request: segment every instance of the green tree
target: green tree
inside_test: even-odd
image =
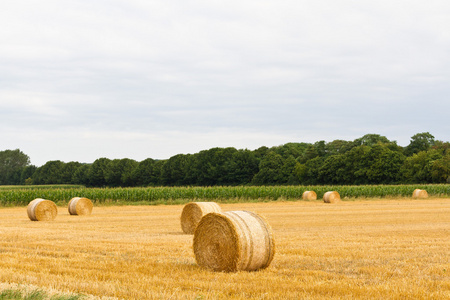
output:
[[[174,186],[179,186],[185,184],[186,170],[187,163],[189,159],[190,155],[179,154],[169,158],[169,159],[164,161],[161,170],[161,181],[163,185]]]
[[[301,163],[305,163],[308,161],[317,157],[319,157],[319,154],[314,145],[310,144],[310,146],[309,144],[300,158],[299,156],[299,162]]]
[[[86,186],[90,185],[90,181],[89,177],[91,165],[89,164],[81,164],[73,173],[72,178],[71,180],[73,184],[77,184],[86,185]]]
[[[364,184],[369,183],[367,172],[369,166],[369,162],[367,158],[371,150],[371,146],[362,145],[353,148],[349,151],[344,154],[345,160],[345,167],[341,170],[341,174],[343,178],[342,184]]]
[[[367,134],[362,137],[354,140],[354,144],[357,146],[361,146],[362,145],[371,147],[379,143],[386,144],[392,143],[384,136],[382,136],[378,134]]]
[[[450,153],[450,142],[445,142],[441,141],[437,140],[439,141],[435,141],[433,146],[432,148],[437,150],[441,152],[444,156],[445,155],[449,153]]]
[[[298,162],[295,165],[293,172],[293,174],[296,178],[297,181],[301,184],[305,184],[307,171],[307,168],[305,164],[302,164]]]
[[[442,158],[436,160],[433,163],[431,172],[432,176],[433,182],[440,183],[446,183],[444,182],[450,183],[450,142],[435,141],[434,146],[431,148],[436,150],[442,154]]]
[[[432,149],[428,151],[421,151],[410,156],[406,158],[402,166],[400,171],[401,177],[403,182],[408,183],[426,183],[433,182],[432,169],[434,162],[442,158],[442,154],[437,149]]]
[[[253,151],[246,149],[244,150],[239,150],[233,153],[231,158],[226,162],[224,167],[226,171],[227,176],[225,179],[226,183],[232,185],[240,185],[249,184],[254,176],[258,173],[258,161]]]
[[[62,178],[63,170],[65,163],[59,160],[55,160],[53,161],[49,161],[42,166],[37,168],[33,174],[32,179],[34,184],[59,184],[64,183]]]
[[[0,185],[16,184],[20,184],[20,176],[22,169],[26,167],[30,164],[30,160],[28,156],[18,149],[13,150],[8,150],[0,151]]]
[[[352,175],[354,170],[347,170],[348,168],[346,158],[342,153],[338,155],[332,155],[324,159],[323,164],[321,164],[318,170],[317,179],[319,182],[327,184],[351,184],[354,179]]]
[[[352,148],[354,147],[354,143],[352,142],[341,140],[334,140],[333,142],[327,143],[325,147],[327,155],[332,155],[343,154],[348,151]]]
[[[204,150],[189,157],[185,165],[185,183],[205,186],[222,185],[229,185],[233,184],[233,179],[230,173],[231,171],[231,162],[233,159],[233,155],[238,152],[234,147],[220,148],[215,147],[208,150]]]
[[[159,179],[161,171],[158,163],[155,159],[148,158],[138,163],[140,164],[134,169],[132,176],[134,182],[136,186],[145,186],[150,185],[154,186],[159,184]]]
[[[136,160],[126,158],[121,160],[119,165],[122,170],[121,181],[121,186],[136,186],[133,175],[134,170],[136,169],[139,163]]]
[[[321,140],[314,143],[314,147],[317,152],[318,155],[323,157],[327,155],[327,145],[325,141]]]
[[[287,143],[285,144],[280,146],[272,147],[270,150],[275,152],[279,154],[284,158],[286,159],[290,156],[292,156],[296,159],[303,156],[304,152],[305,152],[309,145],[310,144],[304,143]]]
[[[441,158],[436,160],[432,163],[431,170],[431,177],[434,183],[450,183],[450,152]]]
[[[281,168],[280,172],[281,178],[280,176],[279,183],[282,184],[291,184],[291,185],[300,183],[297,176],[295,176],[295,168],[297,164],[297,162],[294,157],[294,156],[291,155],[285,159]]]
[[[70,184],[75,183],[72,181],[73,177],[73,176],[76,171],[82,164],[78,162],[70,162],[64,164],[61,174],[61,178],[60,181],[61,183]]]
[[[426,151],[432,147],[435,143],[435,140],[433,135],[432,135],[428,132],[424,132],[422,133],[418,133],[411,137],[410,143],[405,149],[405,153],[408,157],[421,151]]]
[[[89,181],[89,185],[99,187],[106,186],[105,172],[106,172],[108,165],[111,160],[107,158],[100,158],[96,160],[95,160],[89,169],[89,175],[88,173]]]
[[[134,170],[138,165],[137,161],[127,158],[122,159],[118,159],[110,160],[106,166],[104,170],[104,175],[105,181],[107,186],[111,186],[115,187],[120,186],[133,186],[134,184],[132,175]]]
[[[282,156],[278,154],[273,151],[269,151],[264,157],[261,161],[259,165],[259,170],[252,180],[252,183],[260,185],[269,184],[278,184],[282,182],[283,176],[281,172],[284,162]]]
[[[325,158],[320,156],[317,156],[317,157],[307,160],[304,165],[306,170],[304,176],[302,183],[306,185],[323,184],[319,175],[319,171],[323,164],[324,164]]]
[[[233,154],[237,152],[236,148],[229,147],[227,148],[214,148],[200,152],[198,158],[197,162],[201,164],[200,168],[201,170],[201,175],[198,179],[198,184],[207,186],[214,185],[225,185],[230,184],[230,178],[229,174],[230,170],[226,168],[233,157]]]
[[[253,152],[255,156],[258,160],[260,160],[270,151],[268,147],[264,146],[263,146],[253,151]]]
[[[22,169],[21,174],[20,184],[32,184],[32,177],[37,168],[36,166],[32,165],[28,165]]]
[[[366,174],[368,179],[368,183],[373,184],[390,184],[398,182],[400,179],[400,170],[405,160],[405,157],[401,151],[392,151],[389,147],[389,145],[379,143],[372,146],[369,152],[365,158],[367,162],[367,167]]]

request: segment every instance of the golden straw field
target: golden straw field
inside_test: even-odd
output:
[[[280,201],[261,203],[220,204],[223,211],[248,210],[262,215],[273,229],[276,251],[272,262],[268,268],[254,272],[241,271],[233,273],[214,272],[201,268],[196,264],[192,247],[193,235],[184,234],[180,225],[180,216],[184,205],[136,206],[94,206],[90,216],[70,215],[66,207],[58,206],[58,216],[52,221],[31,221],[27,216],[26,207],[0,208],[0,288],[14,284],[24,287],[34,286],[47,290],[118,299],[450,299],[450,198],[433,198],[423,199],[397,198],[344,201],[334,204],[326,204],[321,201]]]

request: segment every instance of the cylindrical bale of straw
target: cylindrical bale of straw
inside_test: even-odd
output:
[[[57,215],[57,208],[56,204],[52,201],[39,198],[37,198],[30,202],[27,207],[27,213],[30,220],[35,221],[50,221],[55,219]]]
[[[220,207],[217,203],[213,202],[192,202],[185,205],[182,211],[181,218],[181,226],[184,233],[189,234],[193,234],[198,224],[203,216],[209,213],[214,212],[219,213],[222,211]]]
[[[193,247],[196,261],[201,266],[216,271],[221,271],[232,272],[241,270],[244,271],[252,271],[268,267],[274,257],[275,251],[275,247],[273,235],[271,227],[262,217],[255,213],[247,211],[230,211],[223,213],[209,213],[202,218],[195,231],[194,236]]]
[[[93,204],[91,200],[87,198],[81,197],[74,197],[69,201],[68,206],[68,210],[70,215],[90,215],[91,213],[93,208]]]
[[[427,192],[426,190],[416,189],[415,189],[413,193],[413,198],[427,198],[428,196]]]
[[[305,200],[317,200],[317,194],[313,191],[305,191],[302,195],[302,199]]]
[[[340,201],[341,199],[339,193],[335,191],[329,191],[325,193],[323,197],[324,203],[336,203]]]

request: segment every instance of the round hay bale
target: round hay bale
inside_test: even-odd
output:
[[[416,189],[415,189],[412,196],[414,198],[427,198],[428,196],[427,192],[426,190]]]
[[[195,231],[194,236],[193,247],[196,260],[200,266],[217,271],[223,271],[230,272],[242,270],[245,271],[252,271],[268,267],[274,257],[275,251],[275,245],[272,230],[269,224],[260,216],[255,213],[247,211],[230,211],[223,213],[209,213],[202,218]]]
[[[339,193],[335,191],[329,191],[325,193],[323,197],[324,203],[336,203],[341,201]]]
[[[90,215],[92,211],[93,207],[93,204],[91,200],[87,198],[81,197],[74,197],[69,201],[68,206],[68,210],[70,215]]]
[[[305,200],[317,200],[317,194],[313,191],[305,191],[302,195],[302,199]]]
[[[27,207],[27,213],[30,220],[35,221],[50,221],[55,219],[57,215],[57,208],[56,204],[52,201],[39,198],[37,198],[30,202]]]
[[[181,217],[181,226],[184,233],[189,234],[193,234],[198,224],[204,215],[213,212],[219,213],[222,211],[220,207],[217,203],[213,202],[192,202],[185,205],[182,212]]]

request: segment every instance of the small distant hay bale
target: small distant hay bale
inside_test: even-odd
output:
[[[93,205],[92,201],[90,199],[82,197],[74,197],[69,201],[68,206],[68,210],[70,215],[89,215],[92,213]]]
[[[302,195],[302,199],[305,200],[317,200],[317,196],[316,192],[312,191],[305,191]]]
[[[181,226],[184,233],[189,234],[193,234],[198,224],[203,216],[209,213],[214,212],[219,213],[222,211],[220,207],[217,203],[213,202],[192,202],[185,205],[182,212],[181,217]]]
[[[336,203],[341,201],[341,199],[339,193],[335,191],[329,191],[325,193],[323,197],[324,203]]]
[[[58,213],[56,204],[52,201],[43,199],[41,198],[37,198],[30,202],[27,207],[27,213],[30,220],[35,221],[51,221],[55,219]]]
[[[413,192],[413,193],[412,197],[415,198],[427,198],[428,196],[428,194],[426,190],[416,189]]]
[[[223,213],[209,213],[202,218],[195,231],[194,236],[193,246],[196,262],[202,267],[216,271],[234,272],[235,271],[252,271],[267,268],[273,259],[275,252],[275,247],[273,235],[271,227],[262,217],[255,213],[247,211],[230,211]]]

